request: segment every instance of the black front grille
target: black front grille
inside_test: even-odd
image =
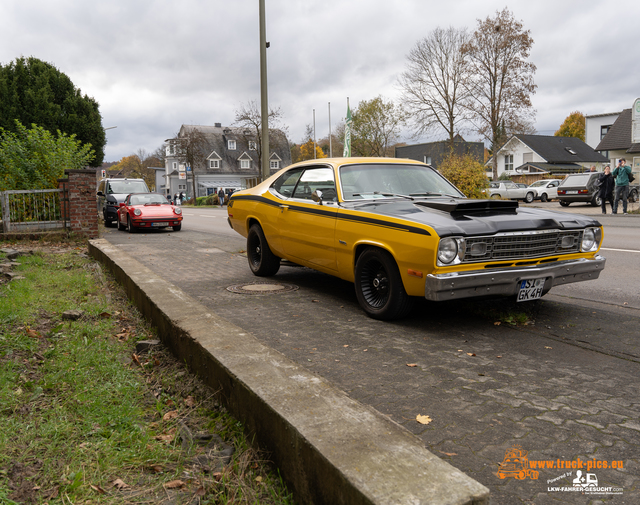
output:
[[[579,252],[583,230],[562,231],[556,230],[549,231],[533,232],[508,233],[491,236],[466,238],[466,244],[464,262],[469,262],[515,260],[544,257],[549,255],[566,254]]]

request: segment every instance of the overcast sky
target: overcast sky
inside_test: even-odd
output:
[[[330,101],[333,129],[345,117],[347,96],[353,109],[360,102],[381,95],[387,100],[399,100],[397,78],[406,66],[406,56],[415,43],[438,27],[467,27],[472,31],[482,20],[507,6],[531,33],[534,43],[530,59],[537,67],[535,82],[539,88],[533,98],[538,133],[552,135],[568,114],[576,109],[588,115],[620,111],[631,106],[640,93],[639,39],[636,27],[640,14],[640,2],[633,0],[603,2],[599,0],[516,0],[506,1],[450,0],[446,2],[419,0],[304,0],[266,0],[268,54],[269,105],[281,107],[291,142],[299,142],[316,109],[317,138],[328,135],[328,105]],[[50,63],[69,76],[78,89],[99,101],[104,127],[118,127],[107,131],[106,161],[117,161],[142,149],[150,153],[176,134],[181,124],[232,125],[238,107],[260,97],[258,0],[112,0],[92,3],[85,0],[1,0],[0,5],[0,62],[3,66],[21,56],[33,56]],[[421,141],[444,139],[443,134]]]

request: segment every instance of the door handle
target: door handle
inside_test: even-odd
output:
[[[279,209],[280,207],[281,211],[283,211],[289,208],[289,206],[287,205],[279,205]]]

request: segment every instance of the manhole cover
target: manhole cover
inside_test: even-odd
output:
[[[237,285],[227,287],[227,290],[234,293],[254,295],[271,294],[278,294],[298,290],[298,286],[287,284],[260,282],[254,282],[252,283],[248,283]]]

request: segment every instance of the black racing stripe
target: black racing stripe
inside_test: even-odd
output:
[[[235,200],[248,200],[266,204],[276,207],[287,206],[290,211],[304,212],[321,216],[336,218],[347,221],[359,222],[372,225],[401,230],[413,233],[430,236],[429,232],[421,228],[389,221],[362,216],[358,216],[321,209],[317,209],[295,205],[285,202],[279,203],[264,197],[255,195],[238,195],[231,198]]]

